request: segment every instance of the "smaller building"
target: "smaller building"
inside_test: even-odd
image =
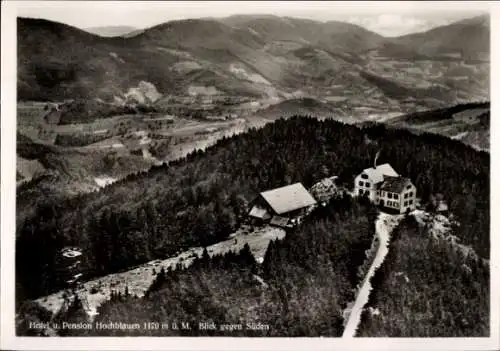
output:
[[[393,210],[399,213],[403,213],[415,210],[416,206],[416,187],[414,186],[409,178],[402,177],[387,177],[380,186],[377,191],[378,205],[383,208]]]
[[[301,183],[293,184],[263,192],[254,200],[249,216],[254,224],[263,224],[269,222],[270,224],[282,227],[290,227],[304,216],[309,208],[316,205],[316,201]]]

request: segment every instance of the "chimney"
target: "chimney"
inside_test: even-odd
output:
[[[376,154],[374,161],[374,169],[376,169],[377,165],[377,161],[379,157],[380,153],[380,149]]]

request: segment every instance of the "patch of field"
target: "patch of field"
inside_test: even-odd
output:
[[[263,77],[261,75],[253,73],[248,73],[244,68],[238,67],[234,64],[231,64],[229,69],[231,73],[232,73],[238,77],[248,80],[255,83],[263,84],[267,85],[271,85],[271,83]]]
[[[192,55],[188,52],[179,50],[172,49],[164,47],[157,47],[158,50],[165,52],[171,55],[176,56],[180,58],[187,59],[193,59]]]
[[[202,66],[198,63],[194,61],[182,61],[177,63],[172,66],[172,70],[173,70],[180,74],[187,74],[192,71],[199,69],[202,69]]]
[[[113,183],[119,179],[105,176],[100,176],[102,177],[95,177],[94,179],[98,186],[101,187],[105,187],[105,186]]]
[[[190,85],[188,88],[188,94],[193,96],[200,95],[215,95],[220,94],[222,93],[215,88],[217,87],[211,86],[200,86]]]
[[[196,149],[203,150],[210,146],[214,145],[218,140],[224,137],[230,137],[245,132],[250,126],[243,120],[237,120],[239,121],[223,122],[201,123],[186,126],[175,130],[168,134],[177,138],[180,138],[181,142],[176,142],[170,152],[169,156],[166,157],[166,161],[178,159],[185,156]],[[216,128],[211,131],[207,128]]]
[[[87,145],[81,148],[84,149],[90,150],[93,149],[117,149],[125,147],[125,145],[120,141],[122,140],[118,137],[113,137],[91,144]]]

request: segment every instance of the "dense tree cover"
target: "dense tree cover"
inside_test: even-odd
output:
[[[394,231],[389,253],[384,262],[372,279],[373,289],[366,307],[377,308],[380,314],[372,314],[368,309],[364,311],[359,329],[359,336],[376,337],[482,337],[489,336],[489,283],[490,279],[489,268],[483,261],[464,257],[447,243],[436,241],[422,227],[421,229],[413,217],[409,217]]]
[[[391,119],[390,124],[402,122],[408,122],[414,124],[420,124],[448,120],[452,119],[455,114],[471,109],[486,108],[490,109],[490,102],[474,102],[470,103],[460,104],[450,107],[426,111],[416,112]],[[483,126],[489,126],[489,112],[480,115],[478,118]]]
[[[350,187],[355,176],[363,169],[372,165],[375,153],[382,147],[379,163],[389,162],[400,174],[410,177],[418,189],[418,194],[425,202],[432,193],[441,193],[449,200],[450,210],[458,216],[462,225],[457,230],[456,235],[466,244],[471,244],[482,257],[489,257],[489,155],[444,137],[427,134],[417,136],[405,131],[386,130],[384,126],[373,126],[362,129],[330,120],[321,121],[311,118],[294,117],[287,120],[279,120],[260,129],[253,129],[244,134],[222,139],[204,152],[196,151],[184,158],[142,173],[134,174],[97,192],[80,196],[56,203],[40,203],[37,213],[18,227],[17,259],[18,281],[34,296],[45,294],[60,287],[51,283],[53,255],[64,245],[81,246],[86,259],[82,266],[88,276],[108,273],[156,258],[161,258],[174,254],[185,247],[195,245],[208,245],[223,239],[236,228],[247,213],[247,204],[261,191],[297,182],[309,187],[324,176],[325,167]],[[378,141],[378,146],[364,142],[367,136]]]
[[[378,87],[384,94],[387,98],[403,100],[410,97],[415,98],[418,100],[426,102],[427,105],[431,106],[436,104],[441,106],[447,102],[453,101],[453,96],[447,89],[437,85],[424,88],[413,87],[409,88],[393,80],[365,71],[361,71],[359,75],[372,84]],[[433,103],[424,99],[435,99]]]
[[[65,103],[60,106],[61,116],[59,123],[60,124],[89,123],[98,119],[124,114],[152,113],[157,111],[153,106],[143,103],[117,105],[94,100],[76,99],[77,100]]]
[[[183,270],[180,265],[174,270],[161,270],[143,298],[131,297],[126,291],[114,293],[112,299],[99,307],[95,323],[115,321],[132,324],[137,322],[142,327],[137,330],[87,330],[73,331],[72,335],[114,336],[139,335],[157,336],[163,335],[286,336],[340,336],[342,332],[342,312],[348,302],[354,298],[354,288],[361,278],[357,276],[357,269],[365,259],[365,252],[370,246],[374,234],[375,208],[363,199],[357,201],[348,196],[332,200],[327,206],[318,208],[298,227],[283,239],[270,242],[262,265],[257,264],[247,244],[238,254],[232,252],[211,257],[204,251],[202,257],[196,259],[189,268]],[[73,322],[82,321],[82,309],[78,300],[60,313],[54,319],[66,319]],[[144,324],[152,321],[163,322],[188,322],[192,330],[155,329],[145,328]],[[213,322],[217,325],[242,323],[243,329],[232,331],[199,329],[199,322]],[[249,323],[269,325],[269,329],[253,331],[245,327]],[[34,313],[28,309],[22,317],[24,321],[29,320],[29,312]],[[38,321],[40,312],[32,317]]]
[[[57,134],[54,143],[55,145],[76,147],[77,146],[84,146],[104,140],[110,137],[108,134],[102,133],[104,134],[80,133],[73,133],[71,134]]]

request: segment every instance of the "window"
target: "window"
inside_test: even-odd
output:
[[[394,199],[399,199],[399,195],[398,194],[394,194]]]
[[[368,176],[365,174],[361,174],[361,178],[364,179],[368,179]]]
[[[413,200],[409,200],[409,205],[412,205],[413,204]]]
[[[408,202],[406,200],[404,203],[405,208],[408,204]]]
[[[408,196],[408,193],[405,193],[404,196],[405,200]]]
[[[364,184],[364,182],[360,181],[359,182],[359,186],[361,186],[361,188]]]
[[[390,199],[392,199],[392,193],[388,193],[388,196],[386,196]]]
[[[366,187],[370,187],[371,184],[367,182],[365,184]]]
[[[406,189],[410,189],[411,188],[411,184],[407,186]]]
[[[411,198],[413,196],[413,192],[410,192],[409,195]]]
[[[377,191],[377,196],[380,196],[380,191]]]
[[[363,195],[363,190],[361,189],[359,189],[359,195]]]

